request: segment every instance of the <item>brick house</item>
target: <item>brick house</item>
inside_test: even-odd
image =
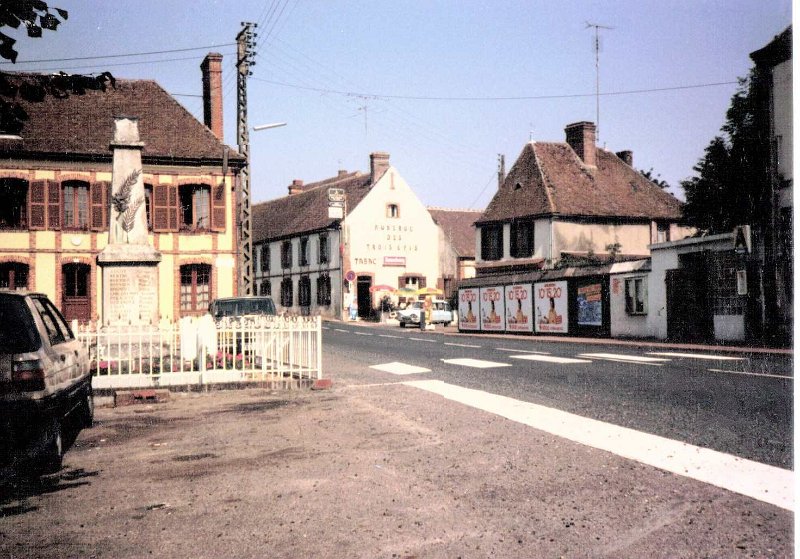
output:
[[[48,78],[34,73],[6,73],[5,99],[9,91],[27,115],[20,133],[0,135],[0,287],[47,292],[69,319],[96,320],[101,315],[102,289],[96,256],[108,243],[114,116],[128,116],[138,119],[141,141],[149,242],[164,256],[158,267],[158,313],[167,320],[205,312],[211,299],[234,294],[236,282],[236,244],[233,188],[244,158],[222,143],[221,55],[212,53],[202,63],[205,105],[205,125],[197,120],[158,84],[149,80],[119,80],[105,91],[93,90],[65,95],[36,95]]]

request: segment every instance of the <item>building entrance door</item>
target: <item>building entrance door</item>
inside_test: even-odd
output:
[[[367,318],[371,315],[372,307],[371,294],[369,290],[372,285],[372,276],[357,276],[357,292],[356,292],[358,307],[358,316],[361,318]]]
[[[90,282],[90,266],[86,264],[79,264],[66,264],[62,266],[62,312],[68,321],[75,319],[82,322],[90,321],[91,317]]]
[[[703,342],[713,339],[713,318],[709,305],[707,278],[705,266],[698,263],[697,267],[667,270],[666,280],[667,294],[667,334],[669,339],[682,341]]]

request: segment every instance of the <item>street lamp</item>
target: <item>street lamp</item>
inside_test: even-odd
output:
[[[273,123],[261,125],[258,125],[253,127],[253,131],[257,131],[274,128],[285,126],[288,124],[285,122],[279,122],[277,123]]]

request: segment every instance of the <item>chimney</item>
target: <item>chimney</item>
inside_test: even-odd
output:
[[[223,141],[223,116],[222,93],[222,55],[218,53],[209,53],[201,63],[203,91],[204,123],[220,141]]]
[[[617,157],[629,166],[633,167],[633,155],[632,151],[628,150],[624,150],[616,153]]]
[[[345,176],[349,173],[345,170],[343,169],[339,169],[341,170],[338,170],[337,178],[340,178]]]
[[[389,153],[385,152],[374,152],[370,154],[370,161],[371,183],[375,183],[385,172],[389,167]]]
[[[566,141],[586,166],[596,167],[597,161],[595,141],[596,135],[596,128],[594,123],[585,121],[579,122],[567,125],[565,129],[566,135]]]
[[[303,180],[299,179],[294,179],[291,185],[288,186],[288,191],[289,195],[299,194],[303,192]]]
[[[502,188],[506,177],[505,162],[505,158],[504,154],[498,154],[498,190]]]

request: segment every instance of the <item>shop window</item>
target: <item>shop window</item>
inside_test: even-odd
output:
[[[281,248],[281,264],[283,269],[288,269],[292,267],[292,242],[287,240],[282,243]]]
[[[189,313],[207,311],[210,302],[211,282],[211,266],[204,264],[192,264],[180,266],[180,308],[182,312]]]
[[[64,229],[88,229],[89,221],[89,187],[88,183],[80,181],[69,181],[62,184],[63,224]]]
[[[388,204],[386,207],[386,217],[391,218],[400,218],[399,206],[396,204]]]
[[[210,229],[210,188],[206,185],[188,184],[190,185],[181,185],[178,190],[180,211],[180,228],[184,230],[205,230]]]
[[[311,284],[310,280],[308,276],[301,276],[298,283],[298,305],[302,307],[309,307],[311,304]]]
[[[534,234],[534,225],[533,221],[527,220],[522,221],[514,221],[511,223],[510,256],[514,258],[522,258],[531,257],[534,252],[533,248]]]
[[[284,307],[293,307],[293,283],[291,278],[284,278],[281,283],[281,292],[280,296],[281,300],[281,305]]]
[[[28,266],[21,263],[12,262],[10,263],[4,263],[0,264],[0,288],[13,290],[26,289],[28,284]]]
[[[331,288],[330,275],[324,274],[317,278],[317,304],[319,305],[326,306],[331,304]]]
[[[503,252],[503,230],[502,225],[490,225],[480,227],[481,241],[481,259],[487,261],[502,260]]]
[[[630,315],[642,315],[647,314],[647,291],[645,277],[638,277],[636,278],[629,278],[625,279],[625,303],[626,313]]]
[[[7,179],[0,179],[0,229],[23,229],[27,227],[27,207],[28,185],[27,181],[16,179],[5,178]]]
[[[309,238],[305,237],[300,239],[299,250],[299,266],[308,266],[309,262],[308,259],[308,239]]]
[[[329,262],[330,255],[329,252],[329,238],[327,234],[321,234],[319,237],[319,245],[318,260],[319,264],[324,264]]]

